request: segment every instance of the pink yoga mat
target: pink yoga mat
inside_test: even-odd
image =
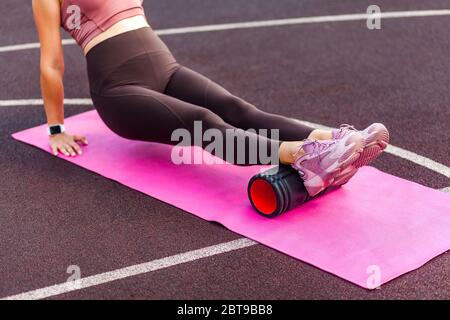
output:
[[[216,221],[233,231],[340,277],[365,288],[373,288],[419,267],[434,257],[450,249],[450,195],[389,175],[371,167],[365,167],[344,187],[300,207],[272,220],[259,216],[252,208],[247,197],[246,189],[249,179],[264,167],[240,167],[227,164],[217,165],[176,165],[171,162],[171,146],[126,140],[113,133],[103,124],[95,110],[66,119],[66,126],[69,132],[87,134],[91,144],[84,148],[84,154],[80,157],[72,158],[60,156],[66,160],[182,209],[209,221]],[[49,152],[44,125],[13,134],[14,138]],[[202,149],[194,148],[195,153],[202,153]]]

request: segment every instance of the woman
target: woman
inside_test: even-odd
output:
[[[355,174],[357,169],[375,159],[387,145],[389,137],[388,132],[382,124],[375,124],[363,131],[358,131],[348,125],[334,131],[314,130],[293,119],[264,112],[232,94],[209,79],[177,63],[168,48],[154,32],[147,22],[141,0],[33,0],[33,10],[41,46],[41,87],[49,129],[49,143],[55,155],[60,152],[67,156],[82,155],[80,144],[88,144],[85,136],[64,133],[63,80],[64,65],[60,29],[60,25],[77,41],[86,56],[91,97],[101,118],[110,129],[124,138],[170,144],[175,144],[171,138],[174,131],[182,128],[193,134],[195,122],[201,121],[203,130],[215,129],[222,133],[222,139],[226,138],[226,132],[233,131],[237,137],[243,139],[247,155],[259,150],[252,150],[251,146],[267,145],[269,151],[275,146],[279,162],[292,166],[298,170],[309,193],[315,195],[330,185],[340,185],[346,182]],[[247,130],[279,129],[279,139],[272,139]],[[235,164],[250,165],[250,157],[246,155],[244,163],[238,163],[235,158],[226,160]],[[232,148],[233,154],[237,154],[237,148],[222,141],[225,148]]]

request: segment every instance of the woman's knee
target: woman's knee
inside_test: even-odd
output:
[[[224,120],[218,115],[212,111],[208,109],[204,108],[199,108],[194,114],[193,121],[197,121],[201,123],[202,129],[206,130],[209,129],[214,129],[225,130],[228,126]]]
[[[226,96],[222,100],[222,104],[224,119],[228,122],[238,125],[240,121],[252,116],[256,112],[259,110],[253,105],[249,103],[243,99],[231,94]]]

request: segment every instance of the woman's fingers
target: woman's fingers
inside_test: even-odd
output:
[[[57,156],[58,154],[58,147],[53,145],[52,144],[51,148],[54,155]]]
[[[62,143],[59,148],[64,155],[69,156],[75,156],[76,154],[72,147],[68,144],[66,143]]]
[[[85,136],[75,135],[74,134],[74,139],[75,141],[79,141],[85,145],[88,145],[88,141],[86,137]]]
[[[87,141],[86,137],[82,136],[61,135],[63,136],[59,136],[51,138],[51,147],[54,154],[57,155],[58,151],[67,156],[75,156],[83,154],[81,146],[76,142],[80,142],[86,145]]]
[[[68,151],[71,156],[76,156],[76,153],[73,147],[72,148],[72,143],[66,143],[64,146],[67,151]]]
[[[82,153],[81,147],[75,142],[71,142],[73,143],[70,143],[70,145],[73,149],[78,155],[81,155]]]
[[[68,156],[70,155],[67,149],[66,149],[65,145],[58,145],[57,147],[60,152],[65,155]]]

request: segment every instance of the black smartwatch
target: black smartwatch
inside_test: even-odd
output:
[[[47,128],[47,134],[51,136],[52,135],[60,134],[65,132],[65,128],[63,124],[55,124],[57,125],[52,125]]]

